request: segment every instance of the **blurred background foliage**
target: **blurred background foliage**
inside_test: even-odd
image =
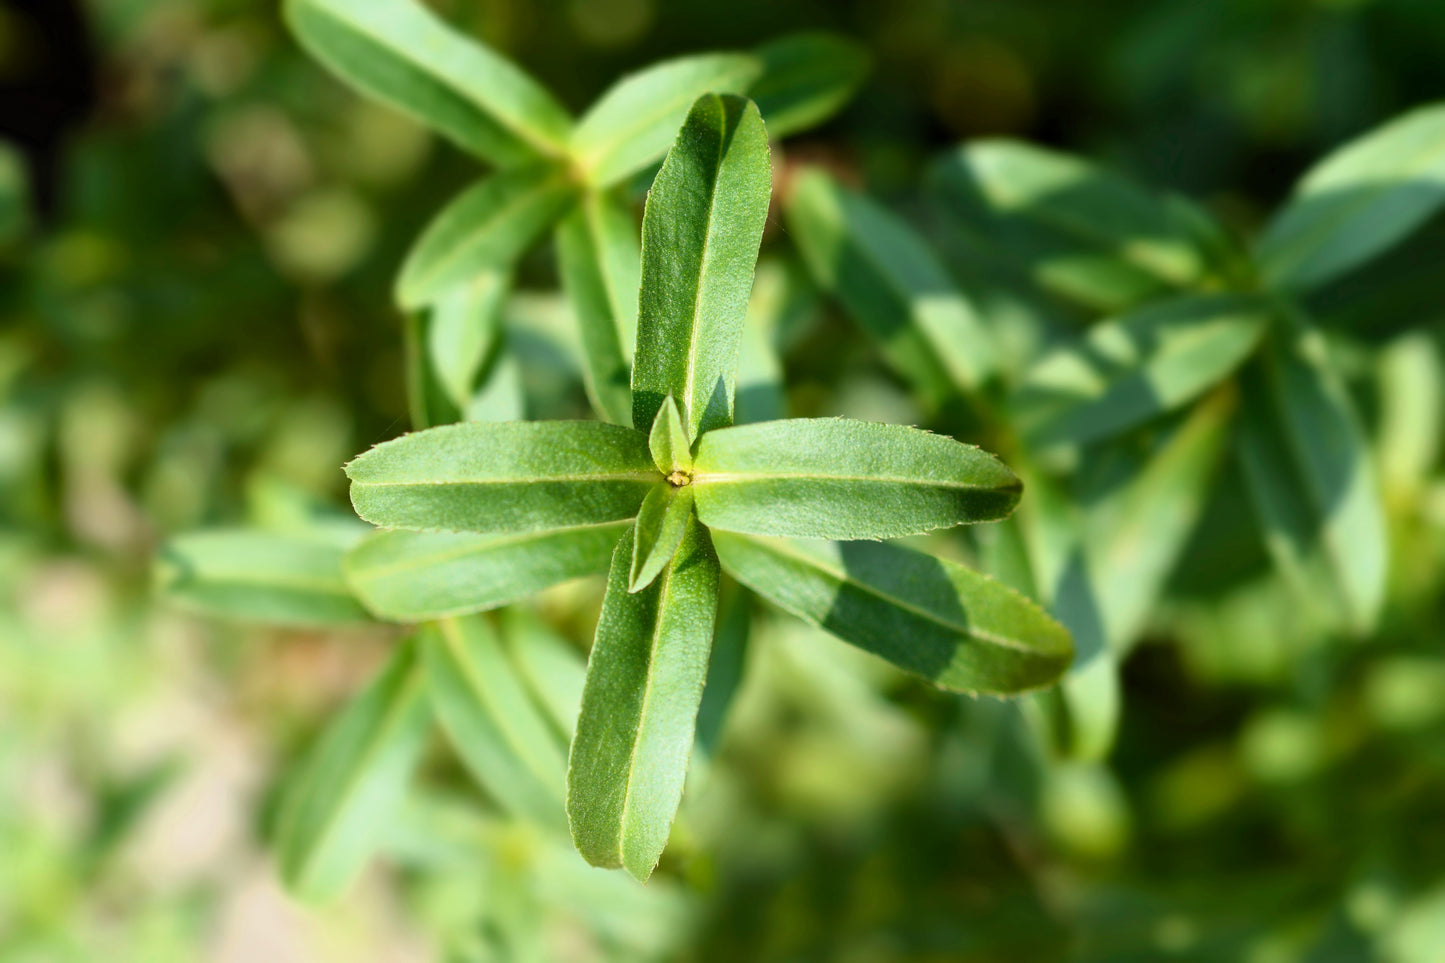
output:
[[[435,753],[385,860],[338,906],[306,912],[282,896],[268,849],[278,782],[325,718],[379,666],[397,633],[383,626],[324,632],[220,626],[153,601],[149,558],[168,534],[241,522],[277,530],[345,509],[343,459],[407,426],[402,329],[389,296],[396,265],[430,213],[476,175],[476,163],[400,116],[355,96],[301,54],[264,0],[0,0],[0,218],[0,960],[224,960],[582,959],[1439,961],[1445,958],[1445,484],[1440,467],[1442,286],[1438,219],[1366,279],[1347,278],[1321,298],[1349,332],[1338,350],[1371,428],[1392,534],[1389,603],[1370,638],[1348,638],[1312,622],[1268,574],[1257,538],[1210,539],[1250,509],[1227,471],[1162,605],[1122,667],[1123,715],[1118,743],[1104,763],[1051,759],[1016,704],[946,696],[781,618],[759,615],[723,741],[692,779],[665,874],[645,889],[586,867],[565,842],[487,814],[454,761]],[[1199,201],[1233,229],[1253,231],[1311,161],[1336,144],[1445,91],[1445,6],[1434,0],[1177,0],[1065,4],[1034,0],[664,3],[659,0],[445,0],[434,7],[522,65],[576,109],[624,72],[670,54],[751,46],[791,29],[827,28],[859,40],[874,56],[872,77],[848,109],[784,149],[909,210],[928,160],[964,139],[1002,134],[1072,151]],[[813,294],[774,217],[760,292],[774,296],[792,412],[919,422],[925,415],[862,334]],[[539,336],[519,348],[534,417],[584,413],[579,382]],[[548,250],[524,260],[508,324],[543,334],[565,327]],[[538,610],[582,652],[599,588],[590,582],[548,594]],[[1392,340],[1379,318],[1403,318],[1414,333]]]

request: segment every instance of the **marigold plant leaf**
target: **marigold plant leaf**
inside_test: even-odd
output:
[[[691,442],[684,427],[675,401],[669,394],[655,417],[649,436],[649,448],[656,467],[663,475],[671,475],[676,472],[690,472],[693,466]]]
[[[680,546],[692,515],[694,488],[690,484],[679,487],[664,481],[655,485],[644,500],[637,516],[634,534],[634,550],[629,577],[628,591],[636,593],[646,587],[658,576]]]

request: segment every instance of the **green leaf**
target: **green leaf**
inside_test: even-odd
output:
[[[630,366],[637,325],[637,296],[640,280],[640,247],[634,222],[628,212],[607,195],[592,193],[559,225],[556,236],[559,273],[576,315],[583,363],[584,383],[594,408],[605,420],[624,425],[631,424]]]
[[[504,533],[587,525],[633,517],[658,474],[651,460],[645,435],[627,428],[595,422],[560,421],[548,422],[472,423],[443,426],[402,436],[363,453],[346,466],[353,505],[359,516],[380,526],[416,529]]]
[[[485,272],[508,269],[521,253],[576,200],[577,191],[562,168],[542,164],[490,175],[452,200],[427,226],[406,258],[397,282],[396,299],[404,309],[417,309],[428,305],[457,286],[472,281]]]
[[[504,166],[561,154],[572,124],[567,112],[532,78],[473,38],[458,35],[415,0],[285,0],[284,17],[294,36],[311,55],[358,89],[418,119],[482,159]]]
[[[493,535],[465,533],[427,533],[398,530],[374,532],[350,550],[343,560],[347,581],[366,608],[382,619],[411,622],[483,611],[511,603],[571,579],[606,572],[614,545],[631,523],[624,521],[524,533]]]
[[[500,314],[510,281],[503,271],[487,271],[443,294],[436,302],[426,327],[428,360],[436,377],[457,409],[465,410],[471,401],[482,369],[500,333]]]
[[[698,517],[711,528],[747,533],[812,538],[889,538],[1008,516],[1018,501],[1022,485],[1010,469],[989,453],[951,438],[908,427],[840,419],[793,419],[720,429],[704,435],[699,442],[693,479]]]
[[[678,550],[691,518],[694,498],[694,488],[690,485],[679,487],[667,482],[660,482],[649,492],[638,513],[634,533],[634,549],[629,578],[628,592],[636,593],[650,585]]]
[[[1378,488],[1366,441],[1350,399],[1330,366],[1319,332],[1305,331],[1274,344],[1246,379],[1246,412],[1238,437],[1238,454],[1268,549],[1277,564],[1311,603],[1355,631],[1366,631],[1375,624],[1384,598],[1386,563],[1385,526]]]
[[[1094,326],[1079,344],[1056,350],[1034,365],[1015,397],[1019,423],[1027,440],[1036,446],[1085,442],[1108,437],[1189,402],[1234,371],[1252,353],[1270,320],[1271,307],[1264,298],[1245,295],[1185,295],[1134,311],[1114,320]]]
[[[722,53],[684,57],[659,63],[625,77],[603,93],[578,123],[571,139],[571,152],[590,183],[599,187],[610,186],[653,163],[667,151],[694,102],[705,94],[741,94],[762,73],[763,63],[751,55]]]
[[[653,422],[649,438],[649,447],[655,466],[663,475],[672,475],[677,472],[690,473],[693,467],[693,457],[691,451],[691,441],[683,424],[674,399],[669,394],[659,409]]]
[[[183,534],[170,539],[160,551],[155,568],[157,589],[169,600],[185,608],[211,616],[266,624],[312,626],[363,622],[369,618],[348,587],[342,573],[343,547],[333,539],[247,530],[221,530]]]
[[[1004,261],[1044,290],[1094,310],[1117,313],[1165,290],[1189,288],[1203,281],[1209,267],[1197,243],[1196,230],[1163,199],[1129,181],[1079,159],[1026,144],[1002,140],[977,140],[945,156],[933,167],[928,188],[943,212],[953,240],[966,246],[982,263]]]
[[[569,643],[536,615],[521,606],[510,606],[501,612],[503,639],[513,663],[535,698],[546,712],[559,733],[570,742],[579,711],[585,678],[585,661]]]
[[[798,175],[784,204],[790,230],[817,283],[840,301],[851,319],[881,345],[888,362],[935,404],[960,391],[971,391],[986,379],[994,366],[992,339],[971,306],[924,243],[907,224],[861,194],[843,188],[825,172],[814,167]]]
[[[696,746],[706,759],[715,759],[733,700],[741,686],[750,642],[752,617],[750,594],[735,582],[727,582],[720,591],[719,610],[702,702],[698,711],[696,727]]]
[[[428,689],[436,716],[449,741],[477,782],[516,817],[562,826],[565,767],[563,744],[514,669],[492,627],[480,615],[459,619],[446,619],[424,627],[419,636]]]
[[[779,38],[758,47],[754,52],[763,64],[763,75],[747,93],[757,103],[771,136],[776,139],[818,125],[839,111],[855,94],[868,74],[871,59],[865,47],[846,38],[825,32],[805,32]]]
[[[648,878],[664,849],[681,796],[706,674],[717,606],[719,566],[706,530],[693,520],[672,562],[649,587],[638,593],[627,592],[633,547],[632,534],[623,538],[615,552],[588,669],[580,714],[569,760],[567,809],[574,842],[588,862],[601,867],[624,867],[640,881]]]
[[[369,860],[399,807],[430,729],[430,714],[414,641],[401,642],[384,669],[332,722],[299,769],[282,800],[276,839],[283,881],[293,894],[306,901],[322,902],[339,896]]]
[[[23,236],[29,228],[31,217],[31,192],[26,168],[21,154],[12,144],[0,139],[0,245],[7,245]]]
[[[1031,601],[1000,582],[946,560],[885,543],[865,542],[820,543],[787,541],[716,532],[713,538],[724,570],[753,591],[796,616],[902,668],[952,690],[1008,694],[1052,684],[1070,665],[1074,652],[1068,633]]]
[[[1259,239],[1257,251],[1266,278],[1275,285],[1299,291],[1316,287],[1379,255],[1423,225],[1445,202],[1445,103],[1409,112],[1335,151],[1309,171]]]
[[[677,401],[687,434],[694,439],[706,430],[731,423],[738,343],[771,192],[771,172],[767,136],[756,106],[741,98],[708,94],[695,103],[649,192],[644,216],[638,342],[632,378],[634,426],[650,425],[668,393]]]

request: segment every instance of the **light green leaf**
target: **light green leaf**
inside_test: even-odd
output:
[[[188,533],[174,537],[161,548],[155,567],[156,588],[168,599],[183,607],[209,616],[268,624],[310,626],[364,622],[369,617],[350,591],[342,574],[343,547],[333,539],[237,529]]]
[[[624,867],[640,881],[648,878],[664,850],[681,795],[706,673],[717,605],[719,566],[706,530],[693,520],[673,561],[647,589],[634,594],[627,591],[633,546],[630,533],[616,548],[587,674],[580,715],[569,761],[567,809],[574,841],[587,862],[604,867]]]
[[[346,466],[353,506],[361,517],[380,526],[423,530],[519,532],[594,524],[633,517],[652,484],[659,480],[644,435],[627,428],[595,422],[561,421],[454,424],[405,435],[364,452]]]
[[[1056,350],[1034,365],[1015,397],[1019,423],[1027,440],[1034,445],[1087,442],[1113,435],[1190,401],[1233,372],[1255,348],[1269,321],[1272,309],[1264,298],[1245,295],[1185,295],[1130,312],[1119,318],[1094,326],[1079,344]]]
[[[696,731],[696,747],[708,759],[715,758],[734,697],[741,687],[751,635],[752,614],[749,593],[734,582],[728,582],[720,589],[719,610],[703,697],[697,716]]]
[[[684,427],[674,399],[669,394],[659,409],[653,422],[649,438],[649,447],[655,465],[662,474],[670,476],[677,472],[690,473],[693,467],[693,458],[691,450],[691,441]]]
[[[577,720],[585,679],[585,661],[569,643],[535,614],[520,606],[510,606],[501,612],[503,640],[512,661],[534,697],[546,712],[559,733],[570,741]]]
[[[341,895],[371,857],[399,806],[430,729],[430,714],[414,641],[401,642],[385,668],[332,722],[304,762],[283,796],[276,840],[284,883],[295,896],[308,901],[323,902]]]
[[[708,429],[731,423],[738,344],[770,196],[771,172],[766,132],[755,105],[738,97],[707,94],[696,101],[653,184],[644,213],[638,343],[632,378],[634,426],[650,425],[668,393],[677,401],[688,436],[695,438]]]
[[[871,62],[866,48],[844,37],[824,32],[807,32],[782,37],[759,46],[754,52],[763,64],[763,75],[748,91],[749,96],[757,103],[771,136],[776,139],[818,125],[836,113],[852,98],[867,76]]]
[[[413,116],[477,156],[503,166],[561,154],[572,124],[569,116],[549,93],[521,70],[473,38],[458,35],[415,0],[285,0],[284,17],[294,36],[311,55],[358,89]]]
[[[562,168],[540,165],[492,174],[456,197],[428,224],[408,255],[397,282],[396,299],[404,309],[420,309],[448,293],[457,286],[472,281],[485,272],[507,269],[576,199],[577,191]]]
[[[713,538],[725,571],[758,594],[800,618],[917,675],[955,690],[1007,694],[1037,688],[1054,682],[1070,665],[1074,652],[1068,633],[1031,601],[1000,582],[946,560],[885,543],[865,542],[824,543],[787,541],[717,532]]]
[[[1161,198],[1131,182],[1077,158],[1019,142],[980,139],[944,156],[931,171],[928,188],[947,216],[944,222],[956,242],[964,244],[983,262],[1006,261],[1043,289],[1093,310],[1118,313],[1163,290],[1191,288],[1205,279],[1209,266],[1199,248],[1194,228]]]
[[[927,246],[908,225],[865,196],[842,187],[820,168],[799,173],[784,204],[790,230],[817,283],[840,301],[850,317],[881,346],[889,362],[935,405],[958,391],[971,391],[987,378],[995,363],[992,337]]]
[[[694,488],[691,484],[680,487],[664,481],[653,487],[643,502],[638,514],[634,531],[634,549],[629,578],[628,592],[635,593],[649,586],[672,558],[680,546],[692,515]]]
[[[465,533],[429,533],[398,530],[374,532],[350,550],[343,560],[347,582],[365,607],[379,617],[395,621],[411,622],[483,611],[509,604],[571,579],[606,572],[614,545],[631,524],[623,521],[523,533],[496,535]]]
[[[438,298],[427,324],[427,358],[438,380],[452,402],[459,410],[465,410],[470,403],[477,386],[478,377],[500,333],[500,314],[509,284],[506,274],[500,271],[485,271],[470,281],[462,283]]]
[[[481,373],[470,397],[460,413],[468,421],[508,422],[522,420],[526,414],[526,397],[521,366],[514,351],[511,337],[504,337],[496,347]]]
[[[694,102],[704,94],[741,94],[762,73],[763,63],[748,54],[706,54],[665,61],[623,78],[602,94],[576,126],[571,143],[571,153],[591,184],[600,187],[609,186],[654,162],[667,151]]]
[[[419,636],[428,689],[436,716],[454,749],[477,782],[516,817],[560,826],[563,822],[564,750],[560,738],[533,701],[532,696],[516,673],[492,627],[480,615],[459,619],[447,619],[425,626]]]
[[[1445,204],[1445,104],[1437,104],[1407,113],[1335,151],[1308,172],[1260,238],[1257,250],[1267,280],[1281,287],[1302,291],[1320,285],[1379,255],[1421,226]]]
[[[640,250],[637,232],[631,216],[614,200],[605,194],[591,193],[559,226],[556,234],[559,273],[576,315],[583,366],[584,383],[594,408],[606,420],[625,425],[631,424],[630,366],[637,325],[637,296],[640,280]]]
[[[1246,380],[1246,412],[1238,437],[1238,454],[1267,546],[1277,565],[1312,604],[1356,631],[1367,631],[1375,622],[1384,599],[1386,564],[1386,536],[1378,487],[1367,445],[1351,400],[1331,368],[1319,332],[1303,331],[1274,344]]]
[[[758,534],[813,538],[889,538],[1008,516],[1019,499],[1021,484],[1015,475],[993,455],[947,437],[907,427],[841,419],[794,419],[720,429],[704,435],[699,442],[693,479],[698,517],[711,528]]]

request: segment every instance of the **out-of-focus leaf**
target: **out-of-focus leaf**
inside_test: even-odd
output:
[[[959,390],[974,390],[988,377],[993,365],[992,339],[970,305],[925,244],[904,222],[862,195],[842,187],[819,168],[798,174],[784,203],[790,229],[817,283],[839,300],[852,319],[881,346],[890,363],[935,405]]]
[[[1033,367],[1014,399],[1026,439],[1036,445],[1085,442],[1106,438],[1192,400],[1235,370],[1252,353],[1269,321],[1271,307],[1263,298],[1239,295],[1186,295],[1134,311],[1119,318],[1093,327],[1079,344],[1058,349]]]
[[[503,166],[561,154],[572,125],[570,117],[551,95],[521,70],[473,38],[457,35],[417,0],[285,0],[284,16],[294,36],[313,56],[356,88],[413,116],[481,158]]]
[[[0,140],[0,245],[8,245],[24,234],[30,224],[30,190],[23,159],[17,150],[6,141]]]
[[[910,427],[840,419],[792,419],[714,430],[699,440],[691,489],[696,489],[697,516],[711,528],[767,535],[813,538],[889,538],[1004,517],[1017,505],[1021,484],[1007,466],[982,449]]]
[[[785,36],[759,46],[754,52],[764,65],[762,75],[747,93],[757,103],[771,137],[780,138],[822,123],[843,107],[853,96],[866,78],[870,65],[870,57],[864,47],[841,36],[822,32],[809,32]]]
[[[707,669],[717,607],[719,565],[706,530],[693,519],[677,553],[662,574],[648,588],[636,593],[627,592],[633,548],[630,534],[617,547],[588,668],[581,709],[569,761],[567,809],[575,844],[590,864],[625,868],[640,881],[649,878],[665,846],[681,796]]]
[[[720,53],[685,57],[659,63],[624,78],[605,92],[579,121],[571,139],[571,152],[591,183],[599,187],[609,186],[656,161],[667,151],[694,102],[705,94],[742,94],[762,72],[764,63],[752,55]]]
[[[1445,203],[1445,103],[1408,112],[1334,152],[1305,174],[1292,196],[1267,227],[1258,244],[1258,254],[1266,279],[1280,287],[1303,290],[1318,286],[1385,251],[1422,225]]]
[[[1266,542],[1274,561],[1320,612],[1338,619],[1354,631],[1367,631],[1375,622],[1384,599],[1386,563],[1385,525],[1374,467],[1354,407],[1329,362],[1324,341],[1316,331],[1302,330],[1278,338],[1263,358],[1247,372],[1245,403],[1248,416],[1241,420],[1237,451]]]
[[[424,626],[418,637],[432,705],[444,732],[473,777],[516,817],[562,826],[564,814],[562,804],[565,775],[564,748],[557,734],[535,704],[529,691],[515,672],[495,632],[482,616],[457,619],[447,619]]]
[[[1380,411],[1374,451],[1379,465],[1381,489],[1386,496],[1402,499],[1417,493],[1425,487],[1438,462],[1445,433],[1445,360],[1437,343],[1427,332],[1416,332],[1396,340],[1380,353],[1377,377],[1380,395]]]
[[[268,624],[310,626],[363,622],[369,618],[348,587],[342,572],[343,546],[333,539],[247,530],[221,530],[188,533],[174,537],[164,545],[156,562],[156,584],[163,595],[181,606],[211,616]]]
[[[741,685],[751,634],[752,615],[749,594],[735,583],[729,582],[723,587],[719,602],[719,613],[711,651],[705,689],[697,717],[696,740],[697,748],[709,759],[716,755],[731,704]]]
[[[634,529],[634,551],[629,578],[628,592],[637,592],[649,585],[663,570],[680,546],[692,516],[695,486],[689,485],[678,487],[661,480],[648,494],[639,510]]]
[[[677,402],[688,437],[696,438],[705,430],[731,423],[738,344],[771,191],[771,172],[767,135],[756,106],[740,97],[707,94],[695,102],[649,193],[644,216],[638,342],[632,377],[633,425],[648,427],[668,394]]]
[[[501,613],[503,640],[514,665],[534,696],[562,735],[569,740],[575,727],[585,681],[585,662],[579,653],[537,616],[523,607],[511,605]]]
[[[1445,261],[1445,217],[1438,213],[1431,221],[1416,230],[1405,243],[1397,244],[1354,269],[1301,293],[1302,303],[1307,313],[1325,330],[1342,330],[1375,343],[1386,341],[1407,331],[1439,324],[1445,317],[1445,303],[1438,298],[1440,264]]]
[[[595,410],[606,420],[625,425],[631,424],[630,364],[636,337],[640,258],[638,235],[631,217],[615,200],[604,194],[591,193],[557,228],[558,265],[561,278],[576,314],[585,385]]]
[[[401,642],[385,668],[331,723],[286,790],[278,823],[277,842],[283,881],[297,897],[319,903],[339,896],[370,859],[398,808],[427,736],[431,720],[423,677],[414,641]]]
[[[470,423],[444,426],[406,435],[372,448],[346,465],[353,505],[359,516],[380,526],[430,530],[493,532],[522,532],[593,524],[633,517],[652,484],[659,480],[644,435],[627,428],[595,422],[550,422]]]
[[[478,377],[498,337],[502,304],[508,289],[508,279],[503,272],[487,271],[441,296],[436,302],[426,326],[428,360],[440,383],[457,409],[465,411],[472,400]]]
[[[522,252],[576,201],[576,189],[561,167],[540,164],[490,175],[452,200],[429,223],[409,253],[397,281],[396,299],[403,308],[419,309],[448,294],[457,286],[476,281],[480,274],[507,270]]]
[[[344,563],[347,581],[361,603],[380,618],[409,622],[477,612],[499,607],[571,579],[606,572],[613,549],[630,523],[625,521],[533,532],[497,535],[466,533],[428,533],[399,530],[375,532],[348,551]]]
[[[951,562],[885,543],[863,542],[821,543],[788,541],[718,532],[713,537],[726,572],[758,594],[799,617],[908,671],[955,690],[1008,694],[1037,688],[1054,682],[1072,662],[1074,648],[1067,632],[1031,601],[1000,582]]]
[[[940,159],[930,175],[929,188],[945,213],[945,227],[985,263],[1004,261],[1043,289],[1092,310],[1115,313],[1134,306],[1164,290],[1193,288],[1205,278],[1208,268],[1193,231],[1164,200],[1132,182],[1073,157],[1018,142],[999,140],[974,141]]]
[[[466,420],[504,422],[524,420],[526,413],[526,400],[521,366],[516,357],[510,339],[504,338],[492,353],[490,361],[486,363],[461,414]]]

